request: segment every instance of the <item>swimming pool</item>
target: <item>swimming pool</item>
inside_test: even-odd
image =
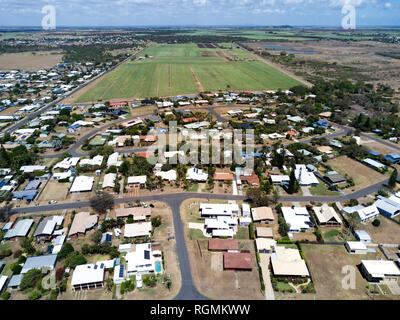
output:
[[[157,273],[161,272],[161,262],[160,261],[156,261],[155,264],[155,270]]]

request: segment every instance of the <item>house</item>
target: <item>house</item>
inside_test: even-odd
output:
[[[61,216],[49,216],[51,217],[47,217],[40,222],[35,231],[33,235],[35,237],[36,237],[37,241],[43,241],[41,240],[49,241],[51,238],[56,228],[57,227],[61,225],[65,217]]]
[[[345,244],[346,249],[347,249],[350,254],[367,254],[368,250],[364,243],[363,242],[353,241],[347,241]]]
[[[203,170],[195,168],[190,168],[187,170],[186,179],[189,180],[190,180],[198,182],[206,182],[208,178],[208,174],[207,173],[203,173]]]
[[[210,239],[208,242],[208,247],[209,251],[222,252],[238,252],[239,250],[239,243],[237,239]]]
[[[275,250],[276,245],[276,241],[274,239],[268,238],[256,238],[255,242],[256,244],[256,248],[258,253],[263,253],[272,254]]]
[[[145,221],[150,218],[151,218],[151,208],[137,207],[133,207],[131,208],[119,208],[115,209],[116,214],[116,218],[128,218],[131,214],[134,220],[135,221]]]
[[[250,253],[240,253],[228,252],[224,252],[223,257],[223,266],[224,270],[241,271],[250,271],[254,268],[252,256]]]
[[[256,237],[259,238],[268,238],[272,239],[273,237],[273,232],[272,228],[264,227],[256,227]]]
[[[159,171],[155,173],[156,178],[157,177],[161,177],[161,179],[169,181],[170,183],[174,183],[175,182],[177,178],[177,174],[176,170],[170,169],[172,170],[166,171]]]
[[[390,162],[396,163],[400,161],[400,155],[395,153],[391,153],[386,155],[385,160],[392,161]]]
[[[151,222],[140,222],[142,223],[125,224],[125,228],[124,237],[130,238],[139,237],[146,237],[146,236],[150,237],[152,233],[152,227]]]
[[[70,169],[69,171],[65,172],[57,172],[53,174],[53,179],[55,180],[59,180],[70,179],[72,177],[73,173]]]
[[[296,164],[295,169],[295,176],[301,186],[310,186],[317,185],[320,183],[314,174],[314,173],[308,171],[308,170],[305,165],[301,164]]]
[[[287,248],[284,246],[279,246],[279,245],[275,247],[275,252],[271,256],[271,270],[274,276],[274,277],[293,278],[306,278],[310,277],[310,275],[306,264],[304,260],[302,259],[298,249],[291,248]]]
[[[378,199],[374,204],[378,209],[380,213],[390,218],[393,218],[400,214],[400,203],[387,198],[381,197],[383,196],[378,196]]]
[[[7,280],[8,280],[8,276],[4,275],[1,275],[0,278],[0,292],[1,294],[6,286]]]
[[[283,216],[286,222],[290,227],[290,232],[301,232],[302,230],[306,230],[310,228],[312,225],[309,214],[306,208],[304,207],[283,207],[281,208]]]
[[[67,170],[71,168],[75,168],[77,165],[80,159],[79,157],[69,157],[62,160],[62,161],[56,164],[53,168],[54,169],[60,169]]]
[[[119,167],[122,163],[122,161],[118,161],[119,155],[119,153],[117,152],[115,152],[109,156],[107,162],[107,167],[114,166],[115,166]]]
[[[46,166],[30,165],[26,166],[24,166],[20,167],[20,171],[24,173],[27,173],[42,172],[46,170]]]
[[[236,217],[239,215],[240,211],[239,206],[236,204],[231,203],[227,204],[204,203],[203,203],[200,203],[200,205],[199,210],[202,218],[216,218],[220,216],[231,217]]]
[[[343,183],[344,183],[348,180],[346,178],[339,174],[335,172],[329,172],[324,175],[323,180],[329,184],[331,186],[337,185]]]
[[[400,275],[400,270],[394,261],[382,260],[361,260],[360,268],[362,273],[369,282],[380,282],[384,280],[393,280],[397,282]]]
[[[50,271],[54,269],[56,262],[57,256],[56,254],[52,254],[50,255],[36,256],[32,257],[28,257],[25,263],[22,268],[21,273],[22,274],[24,274],[33,269],[37,269],[42,270],[43,274],[44,273],[50,270]]]
[[[254,222],[263,222],[263,221],[267,223],[274,221],[274,217],[272,209],[269,207],[259,207],[257,208],[251,208],[252,216]]]
[[[326,154],[328,155],[333,153],[331,152],[333,152],[331,147],[329,146],[320,146],[316,148],[318,149],[317,150],[322,153]]]
[[[83,265],[77,265],[73,273],[71,283],[73,291],[87,290],[92,289],[102,288],[104,286],[105,272],[105,267],[99,266],[96,264],[87,264]]]
[[[237,231],[237,226],[238,222],[237,218],[229,217],[225,216],[220,216],[216,218],[206,218],[204,223],[204,227],[205,231],[213,237],[227,237],[232,238]]]
[[[222,169],[219,169],[217,168],[213,176],[214,181],[233,181],[233,174]]]
[[[270,175],[270,179],[273,184],[281,184],[286,182],[289,183],[290,179],[291,178],[287,175]]]
[[[17,275],[13,275],[10,280],[7,286],[9,289],[14,290],[19,290],[19,287],[23,277],[23,274],[19,274]]]
[[[239,220],[239,225],[242,227],[247,227],[252,223],[252,219],[249,217],[240,217]]]
[[[114,190],[115,186],[115,181],[117,177],[117,174],[113,173],[109,173],[104,176],[102,184],[102,189],[105,191],[110,192]]]
[[[380,213],[378,209],[374,203],[373,205],[366,207],[359,205],[352,207],[346,207],[342,209],[342,214],[345,215],[357,212],[359,216],[361,221],[364,222],[374,219],[378,217]]]
[[[372,242],[371,238],[367,232],[363,230],[355,230],[355,235],[356,239],[363,243],[370,243]]]
[[[304,119],[298,116],[293,116],[287,115],[286,118],[287,116],[287,120],[292,122],[299,123],[304,121]]]
[[[369,158],[365,159],[362,162],[371,167],[375,169],[385,169],[387,166],[379,162]]]
[[[253,186],[259,186],[260,184],[259,178],[257,174],[253,173],[252,175],[248,176],[241,175],[240,178],[241,181],[245,182],[250,185]]]
[[[84,176],[79,176],[77,177],[76,177],[70,189],[70,193],[76,193],[87,192],[91,192],[92,190],[95,178],[94,177]]]
[[[327,120],[319,120],[313,124],[313,127],[319,127],[324,129],[328,128],[329,125]]]
[[[4,234],[4,239],[8,240],[10,239],[26,237],[28,234],[35,220],[31,219],[22,219],[17,222],[13,229],[9,229],[5,235]]]
[[[161,250],[157,249],[153,250],[152,244],[148,243],[144,243],[140,244],[135,244],[131,251],[126,254],[125,259],[127,262],[127,268],[126,272],[128,277],[139,274],[144,274],[153,273],[158,274],[162,272],[162,254]]]
[[[320,225],[327,226],[339,226],[343,223],[342,222],[338,214],[333,207],[329,206],[326,202],[320,207],[313,207],[313,210],[317,219],[317,223]]]
[[[146,186],[147,177],[145,176],[129,176],[128,179],[127,183],[129,187],[136,187],[145,188]]]
[[[89,166],[101,166],[103,162],[104,157],[100,155],[98,155],[90,159],[84,159],[80,160],[79,165],[80,167]]]
[[[112,241],[112,232],[105,232],[104,234],[103,232],[100,242],[100,244],[102,244],[106,242],[107,242],[111,243]]]
[[[83,235],[84,236],[88,230],[92,229],[97,223],[98,221],[98,215],[90,215],[90,213],[86,212],[80,212],[76,214],[75,214],[74,218],[72,222],[68,236],[71,237],[79,236]]]

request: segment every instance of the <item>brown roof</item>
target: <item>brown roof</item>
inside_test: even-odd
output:
[[[256,234],[258,238],[273,238],[273,233],[272,228],[262,227],[257,227],[256,230]]]
[[[228,180],[232,181],[233,179],[233,175],[232,173],[224,172],[215,172],[213,178],[214,180],[219,181],[223,181]]]
[[[272,209],[269,207],[259,207],[257,208],[253,208],[251,209],[252,213],[253,221],[273,220],[274,220],[274,217]]]
[[[73,221],[69,232],[69,236],[73,236],[73,235],[81,233],[84,234],[89,226],[98,222],[98,215],[91,215],[90,213],[86,212],[80,212],[75,215],[75,216]]]
[[[240,176],[240,179],[246,181],[247,181],[248,184],[253,185],[258,185],[260,184],[259,177],[258,178],[257,174],[254,173],[250,176]]]
[[[251,270],[253,267],[252,255],[249,253],[237,253],[225,252],[224,255],[224,269],[232,269]]]
[[[237,239],[210,239],[209,242],[209,250],[227,251],[228,250],[239,250],[239,246],[238,241]]]
[[[151,216],[151,208],[138,207],[135,207],[131,208],[119,208],[115,209],[117,218],[127,217],[130,215],[134,216],[132,217],[139,216]]]

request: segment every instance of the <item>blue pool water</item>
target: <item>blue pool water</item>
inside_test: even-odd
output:
[[[161,262],[157,261],[156,263],[155,261],[155,271],[157,272],[161,272]]]

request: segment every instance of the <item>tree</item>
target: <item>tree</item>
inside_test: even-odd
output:
[[[41,294],[40,292],[36,291],[32,292],[28,297],[29,300],[35,300],[40,299],[42,295]]]
[[[379,219],[375,219],[372,223],[373,226],[375,227],[379,227],[380,225],[380,220]]]
[[[248,188],[246,192],[246,196],[252,200],[255,205],[256,206],[260,207],[261,206],[268,206],[269,204],[269,200],[259,188]]]
[[[13,207],[13,204],[6,204],[6,205],[0,208],[0,221],[3,222],[4,222],[11,212]]]
[[[61,249],[57,256],[57,260],[60,261],[66,258],[67,258],[67,256],[73,252],[74,252],[74,250],[73,246],[69,243],[68,242],[64,244]]]
[[[20,289],[22,290],[35,287],[35,286],[37,282],[41,276],[42,275],[41,270],[37,269],[32,269],[28,271],[23,277],[20,284]]]
[[[393,189],[396,185],[397,181],[398,173],[397,169],[394,169],[389,179],[388,185]]]
[[[287,191],[288,191],[289,194],[297,193],[299,190],[299,185],[297,180],[295,176],[295,170],[293,169],[290,174],[290,179]]]
[[[66,261],[66,265],[73,269],[78,265],[86,264],[87,262],[86,258],[81,254],[78,252],[74,252],[67,257]]]
[[[106,214],[107,210],[112,208],[114,204],[114,199],[112,195],[107,193],[100,193],[90,199],[90,204],[93,209],[97,212],[101,214]]]
[[[157,216],[151,219],[152,227],[155,228],[160,226],[162,222],[161,216]]]
[[[99,244],[101,240],[102,236],[102,232],[100,230],[96,230],[91,237],[91,239],[95,244]]]

